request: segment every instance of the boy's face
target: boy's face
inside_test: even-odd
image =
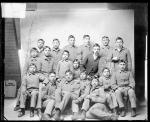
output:
[[[53,84],[55,82],[56,78],[56,74],[52,73],[49,75],[49,79]]]
[[[44,51],[45,56],[49,56],[51,51],[50,50],[49,48],[45,48]]]
[[[38,52],[36,51],[32,51],[30,55],[32,56],[30,57],[34,57],[34,58],[38,56]]]
[[[59,48],[59,44],[60,45],[58,41],[56,40],[53,41],[53,46],[55,49]]]
[[[116,40],[115,44],[117,48],[122,48],[123,46],[123,41],[121,39],[117,39],[119,40]]]
[[[109,42],[109,39],[108,38],[104,38],[102,39],[102,43],[104,46],[108,46]]]
[[[30,73],[34,73],[36,71],[36,67],[33,65],[29,67],[29,71]]]
[[[86,73],[82,72],[80,75],[80,79],[83,80],[85,80],[87,76]]]
[[[96,88],[94,87],[98,86],[98,80],[97,79],[93,79],[91,83],[92,87]]]
[[[68,59],[69,55],[67,52],[64,52],[62,56],[63,61],[64,60]]]
[[[110,71],[107,69],[106,68],[103,72],[103,76],[107,78],[110,76]]]
[[[94,46],[93,49],[93,54],[94,52],[97,56],[99,54],[100,48],[98,46]]]
[[[74,46],[75,44],[75,38],[69,38],[68,43],[69,41],[69,45]]]
[[[73,65],[74,70],[75,69],[79,68],[79,63],[78,62],[74,62]]]
[[[41,40],[40,39],[37,43],[37,47],[40,49],[43,48],[44,44],[45,43]]]
[[[68,82],[72,81],[73,77],[73,74],[69,72],[68,71],[65,75],[65,77]]]
[[[119,67],[121,71],[125,70],[126,66],[127,65],[123,62],[120,62],[119,65]]]
[[[85,37],[84,39],[83,37],[84,44],[87,45],[88,45],[90,41],[90,37]]]

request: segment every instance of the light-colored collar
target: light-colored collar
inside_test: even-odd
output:
[[[55,49],[57,48],[52,48],[52,52],[53,51],[57,52],[61,50],[59,48]]]

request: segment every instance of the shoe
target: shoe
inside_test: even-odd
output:
[[[126,115],[124,108],[122,108],[121,111],[120,115],[121,117],[125,117]]]
[[[84,111],[82,112],[80,118],[81,120],[85,120],[86,116],[86,111],[82,110]]]
[[[34,109],[31,109],[30,112],[30,117],[34,117]]]
[[[53,118],[56,120],[60,120],[60,109],[55,108],[57,109],[55,109],[55,114]]]
[[[21,117],[25,115],[25,109],[21,109],[21,110],[18,115],[18,117]]]
[[[118,115],[117,108],[114,108],[113,111],[114,114],[117,115]]]
[[[48,114],[43,114],[42,120],[51,120],[50,115]]]
[[[42,115],[41,110],[42,109],[37,109],[37,114],[40,119],[41,119],[42,116],[40,115]]]
[[[14,109],[14,111],[18,111],[20,108],[20,106],[15,106]]]
[[[78,113],[74,113],[73,117],[72,115],[72,120],[77,120],[78,118]]]
[[[112,120],[118,120],[118,118],[119,116],[115,114],[112,114],[110,118]]]
[[[134,108],[132,108],[131,113],[131,117],[135,117],[136,115],[136,109]]]

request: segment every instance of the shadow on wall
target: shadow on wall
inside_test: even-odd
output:
[[[136,90],[136,94],[139,99],[142,100],[144,99],[144,91],[145,87],[148,87],[146,86],[145,85],[145,80],[144,75],[145,75],[144,71],[145,67],[144,69],[145,53],[145,40],[146,28],[143,26],[136,25],[135,28],[135,74]]]

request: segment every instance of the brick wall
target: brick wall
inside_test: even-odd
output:
[[[5,52],[4,65],[5,63],[4,72],[4,79],[7,80],[9,79],[16,80],[17,84],[17,87],[21,86],[20,85],[20,78],[21,80],[20,70],[19,59],[17,46],[16,39],[17,39],[16,37],[15,28],[14,24],[13,19],[5,19]]]

